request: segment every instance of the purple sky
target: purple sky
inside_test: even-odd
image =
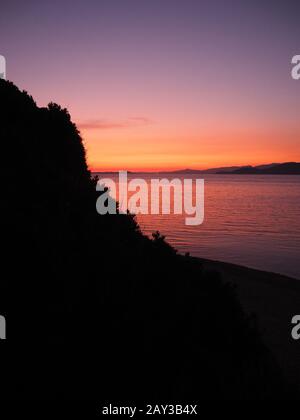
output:
[[[81,129],[85,142],[91,167],[101,169],[147,169],[193,167],[205,167],[227,164],[260,163],[274,161],[300,160],[299,114],[300,108],[300,82],[291,79],[291,58],[300,52],[300,1],[224,1],[164,0],[50,1],[11,1],[1,6],[0,23],[0,53],[7,58],[7,77],[32,95],[41,107],[54,100],[68,109]]]

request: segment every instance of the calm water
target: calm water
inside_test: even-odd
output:
[[[190,252],[191,255],[234,263],[260,269],[289,275],[300,279],[300,176],[220,175],[197,175],[198,178],[205,178],[205,213],[204,224],[197,226],[186,226],[182,215],[138,215],[138,221],[142,229],[146,234],[151,234],[154,230],[159,230],[175,248],[182,252]],[[133,175],[145,179],[161,177],[172,179],[174,175],[144,175]],[[106,175],[115,180],[116,176]],[[187,178],[193,178],[193,175],[188,175]]]

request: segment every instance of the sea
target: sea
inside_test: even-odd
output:
[[[257,269],[283,274],[300,279],[300,175],[251,175],[211,174],[207,175],[197,174],[169,174],[143,173],[127,175],[129,181],[134,178],[142,179],[146,182],[150,192],[152,179],[166,180],[179,179],[183,183],[184,179],[191,179],[195,183],[196,179],[204,179],[204,219],[202,224],[194,226],[188,226],[185,222],[186,215],[167,214],[137,214],[137,220],[143,232],[150,236],[157,231],[166,236],[166,240],[171,244],[181,253],[189,253],[193,256],[237,264]],[[102,173],[97,176],[103,178],[109,178],[115,182],[117,199],[120,186],[118,174],[106,174]]]

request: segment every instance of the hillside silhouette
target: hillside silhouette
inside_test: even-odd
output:
[[[205,169],[204,170],[198,169],[187,169],[165,172],[163,171],[159,173],[187,174],[245,174],[262,174],[294,175],[300,175],[300,163],[294,162],[285,162],[283,163],[276,163],[266,164],[254,166],[249,165],[243,166],[238,166],[224,167]]]
[[[236,169],[232,171],[218,171],[217,174],[249,174],[272,175],[300,175],[300,163],[294,162],[287,162],[279,164],[275,164],[268,166],[269,165],[264,165],[256,167],[249,166]]]
[[[122,214],[100,216],[94,207],[99,193],[95,191],[96,180],[92,177],[86,163],[83,141],[67,110],[53,103],[46,108],[39,108],[31,97],[10,82],[0,80],[0,134],[2,151],[1,174],[2,210],[1,221],[2,255],[0,293],[0,314],[6,316],[8,329],[7,344],[0,347],[1,355],[5,363],[1,384],[1,396],[10,399],[48,399],[52,400],[81,399],[116,401],[199,401],[209,399],[273,399],[286,397],[287,388],[271,352],[264,345],[254,320],[245,315],[230,284],[225,284],[217,272],[204,270],[199,260],[178,254],[157,231],[151,240],[142,234],[134,216]]]

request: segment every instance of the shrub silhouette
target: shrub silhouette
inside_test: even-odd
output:
[[[285,396],[285,385],[270,352],[265,347],[257,330],[245,315],[231,286],[223,283],[218,273],[205,272],[197,259],[179,255],[157,231],[151,240],[142,234],[133,215],[123,214],[99,216],[95,209],[96,197],[95,182],[86,164],[85,151],[80,134],[67,111],[52,103],[46,108],[39,108],[30,96],[9,82],[0,79],[0,132],[2,152],[1,174],[2,212],[1,222],[2,260],[0,307],[8,322],[8,346],[2,356],[6,361],[2,392],[7,398],[90,399],[159,401],[226,399],[276,398]]]

